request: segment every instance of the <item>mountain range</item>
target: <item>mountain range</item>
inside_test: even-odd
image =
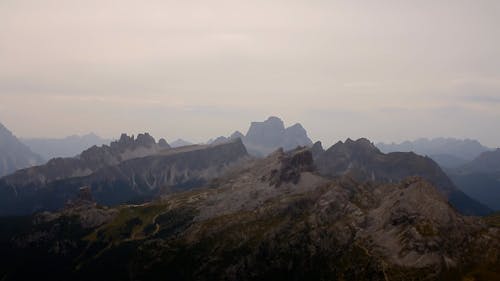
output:
[[[377,146],[381,151],[386,153],[393,152],[414,152],[421,155],[429,156],[441,166],[445,168],[455,168],[464,164],[474,159],[484,152],[491,150],[476,140],[467,139],[445,138],[437,138],[431,139],[421,138],[414,141],[407,141],[400,143],[393,143],[389,144],[383,143],[378,143]]]
[[[313,143],[300,123],[287,128],[279,118],[271,117],[263,122],[252,122],[246,135],[237,131],[228,137],[218,137],[203,145],[195,145],[179,140],[174,147],[163,139],[157,141],[148,133],[131,136],[124,134],[108,145],[93,146],[74,156],[54,158],[43,165],[27,167],[0,178],[0,280],[246,280],[500,280],[500,215],[493,214],[500,175],[500,150],[488,150],[463,165],[444,169],[430,157],[410,152],[383,152],[367,139],[340,141],[325,150],[320,142]],[[492,182],[481,181],[489,176]]]
[[[483,203],[493,210],[500,211],[500,149],[496,149],[496,150],[484,152],[472,161],[453,169],[446,169],[446,172],[458,187],[471,197]]]
[[[18,140],[18,138],[11,133],[5,126],[0,123],[0,177],[11,173],[17,170],[39,164],[43,163],[43,160],[41,156],[35,153],[28,147]]]
[[[450,203],[462,213],[470,215],[485,215],[492,211],[488,208],[464,194],[461,190],[457,188],[437,163],[434,162],[431,158],[418,155],[412,152],[396,152],[385,154],[380,151],[373,143],[366,139],[361,139],[354,141],[349,139],[344,142],[339,142],[323,152],[319,143],[313,146],[315,162],[319,172],[322,176],[333,177],[347,175],[359,181],[385,182],[389,183],[398,182],[410,176],[419,176],[425,179],[431,183],[448,199]]]
[[[413,141],[408,141],[398,144],[390,144],[378,143],[377,146],[380,150],[385,152],[404,151],[412,151],[419,154],[428,156],[439,164],[447,175],[459,189],[468,196],[494,210],[500,211],[500,152],[487,147],[475,140],[467,139],[462,140],[451,138],[437,138],[429,140],[424,138]]]
[[[172,148],[175,148],[185,146],[194,145],[194,143],[192,143],[183,139],[178,139],[174,141],[169,143]]]
[[[252,122],[246,134],[244,136],[240,131],[236,131],[228,137],[221,136],[211,140],[207,143],[221,143],[241,138],[249,154],[256,157],[264,157],[280,148],[287,150],[295,149],[299,146],[306,146],[311,147],[313,144],[306,131],[299,122],[292,126],[285,128],[284,123],[280,118],[271,115],[267,120],[260,122]]]
[[[81,189],[73,204],[58,212],[42,213],[34,217],[1,218],[0,224],[8,226],[0,234],[0,272],[5,280],[166,280],[362,280],[497,280],[500,276],[500,218],[495,216],[484,218],[466,217],[459,214],[433,184],[421,177],[409,177],[397,182],[357,181],[354,176],[368,172],[356,162],[344,174],[344,164],[327,162],[326,156],[342,151],[345,157],[356,159],[363,154],[373,154],[374,148],[365,140],[343,142],[317,155],[319,162],[315,163],[311,148],[300,148],[287,152],[279,150],[264,158],[250,158],[214,179],[204,188],[166,195],[150,203],[109,208],[93,203],[88,189]],[[357,146],[366,150],[356,156],[349,150]],[[375,156],[388,163],[387,157],[379,153]],[[384,179],[393,172],[380,173]],[[379,169],[374,177],[379,178]]]
[[[74,135],[63,138],[21,138],[20,140],[34,152],[43,157],[43,159],[47,161],[53,158],[68,157],[72,157],[78,155],[83,151],[95,145],[99,146],[104,144],[108,144],[112,141],[104,138],[92,133],[80,136]]]
[[[193,188],[202,184],[208,179],[216,176],[232,162],[247,155],[244,145],[239,141],[222,145],[185,147],[173,149],[162,138],[158,143],[148,134],[139,134],[136,138],[122,134],[119,140],[100,147],[95,146],[83,152],[79,156],[70,158],[57,158],[50,160],[47,164],[18,171],[11,175],[0,179],[0,215],[28,214],[38,211],[61,209],[67,200],[75,196],[79,189],[84,186],[90,186],[99,204],[112,205],[143,201],[162,193],[166,193],[177,189]]]

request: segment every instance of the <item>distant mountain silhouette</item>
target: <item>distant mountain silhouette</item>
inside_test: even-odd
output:
[[[500,174],[500,148],[497,148],[496,150],[484,152],[477,157],[473,160],[463,165],[456,169],[459,173],[496,173]]]
[[[95,145],[99,146],[104,144],[108,144],[111,140],[100,137],[93,133],[81,136],[77,135],[70,136],[63,138],[22,138],[21,141],[28,146],[31,150],[40,155],[47,161],[53,158],[60,157],[73,157],[85,150]]]
[[[476,140],[466,139],[444,138],[438,138],[430,139],[423,138],[413,141],[406,141],[398,144],[394,143],[389,144],[383,143],[378,143],[377,146],[383,153],[396,152],[414,152],[421,155],[425,155],[430,157],[434,160],[441,166],[445,168],[454,168],[462,165],[478,156],[483,152],[490,150],[489,148],[483,145]]]
[[[0,123],[0,176],[6,175],[20,169],[44,163],[42,157],[31,151],[29,147],[20,142],[5,126]]]
[[[488,206],[494,210],[500,211],[500,149],[495,149],[497,150],[484,152],[472,161],[453,169],[447,169],[447,173],[454,182],[464,193]]]
[[[431,158],[418,155],[412,152],[396,152],[384,154],[367,139],[361,139],[354,141],[349,139],[344,142],[339,142],[334,145],[322,153],[317,147],[316,150],[315,163],[321,175],[332,177],[336,177],[344,175],[348,175],[359,181],[386,182],[398,182],[409,176],[418,176],[427,180],[437,187],[440,192],[447,197],[451,204],[455,206],[461,213],[472,215],[484,215],[490,213],[491,210],[472,199],[459,190],[442,170]]]
[[[227,137],[222,136],[211,140],[207,143],[222,143],[241,138],[249,154],[258,157],[263,157],[273,152],[279,148],[283,148],[285,151],[294,149],[300,146],[305,146],[309,147],[313,145],[313,143],[309,138],[305,129],[298,123],[285,129],[284,123],[280,118],[272,116],[265,121],[261,122],[252,122],[245,136],[240,131],[235,131],[231,136]]]
[[[170,145],[173,149],[174,148],[185,146],[193,145],[195,143],[192,143],[183,139],[178,139],[170,143]]]

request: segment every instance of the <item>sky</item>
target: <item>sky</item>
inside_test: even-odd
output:
[[[198,142],[239,130],[245,133],[251,121],[261,121],[272,115],[279,116],[289,125],[299,122],[307,129],[311,138],[329,144],[345,138],[367,137],[374,141],[399,141],[424,137],[445,137],[474,138],[489,146],[500,147],[500,0],[422,0],[416,1],[396,0],[362,1],[308,0],[148,1],[1,0],[0,5],[0,121],[20,137],[56,137],[93,132],[112,139],[123,132],[132,133],[146,132],[170,140],[182,138]]]

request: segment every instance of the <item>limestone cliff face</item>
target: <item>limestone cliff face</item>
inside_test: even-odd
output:
[[[130,159],[143,157],[157,153],[164,149],[168,149],[169,145],[162,142],[162,145],[156,143],[153,137],[146,133],[140,134],[136,138],[122,134],[119,140],[113,142],[109,145],[98,146],[94,146],[84,151],[76,157],[66,158],[55,158],[51,160],[44,165],[37,166],[22,170],[2,179],[3,182],[13,186],[24,186],[28,185],[42,187],[53,182],[70,178],[87,176],[104,167],[113,166]]]
[[[62,159],[60,165],[50,166],[52,162],[39,168],[32,175],[31,170],[25,170],[24,174],[18,173],[15,178],[10,177],[0,180],[1,205],[0,214],[23,214],[41,210],[51,210],[61,208],[67,200],[73,197],[81,186],[90,186],[95,199],[99,204],[112,205],[149,199],[160,194],[173,192],[201,186],[219,174],[233,163],[247,156],[245,148],[240,140],[219,145],[205,146],[195,146],[163,150],[152,152],[156,147],[153,140],[139,143],[122,137],[119,143],[103,149],[107,165],[87,166],[95,161],[99,163],[102,156],[93,149],[82,154],[83,161],[79,159]],[[70,169],[64,170],[68,163],[78,163]],[[80,169],[81,174],[75,175],[76,168],[83,166],[87,169]],[[131,151],[128,147],[137,146]],[[50,175],[49,181],[45,176]]]

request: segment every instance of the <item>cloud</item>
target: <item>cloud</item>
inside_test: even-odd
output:
[[[465,125],[467,116],[488,125],[491,118],[499,118],[500,40],[498,35],[500,1],[390,1],[264,1],[126,1],[119,2],[102,0],[76,1],[16,1],[0,1],[0,105],[9,104],[0,110],[0,117],[9,121],[22,135],[51,134],[71,134],[78,130],[100,131],[108,136],[132,128],[143,128],[166,134],[175,131],[181,137],[196,139],[212,137],[216,133],[245,128],[249,121],[263,119],[270,115],[280,115],[285,119],[307,122],[316,136],[333,140],[339,132],[357,134],[364,132],[379,137],[403,138],[417,132],[423,136],[441,131],[460,135],[461,129],[436,113],[426,116],[431,111],[451,107],[467,108],[471,114],[462,116],[443,110]],[[500,133],[494,136],[478,132],[476,136],[490,142],[500,142]],[[200,121],[214,126],[214,133],[199,128]],[[315,124],[331,122],[337,127],[319,126]],[[413,129],[421,119],[424,128]],[[454,127],[453,131],[442,131],[443,127]]]

